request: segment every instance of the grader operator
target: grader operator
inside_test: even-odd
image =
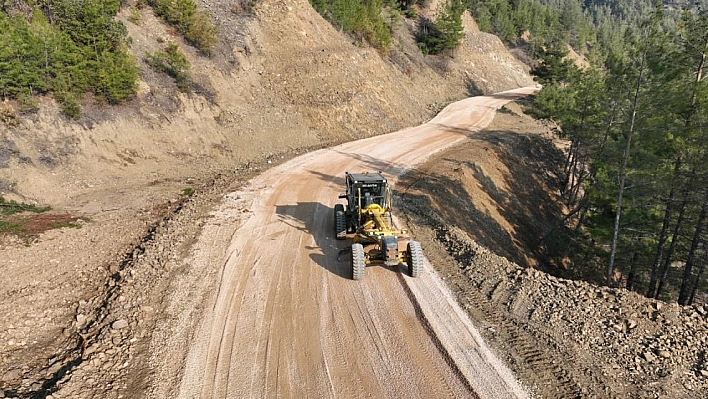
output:
[[[336,204],[334,208],[334,216],[335,236],[340,241],[350,236],[353,240],[350,257],[352,272],[352,279],[357,280],[364,278],[364,268],[368,265],[377,265],[396,266],[401,263],[406,263],[409,275],[416,278],[422,269],[423,259],[422,248],[418,242],[410,240],[405,230],[397,230],[393,224],[391,214],[391,191],[386,178],[380,173],[367,173],[356,174],[347,172],[345,176],[346,182],[346,193],[338,197],[347,201],[346,206],[342,204]]]

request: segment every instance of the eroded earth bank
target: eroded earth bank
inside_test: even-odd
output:
[[[50,215],[34,224],[26,237],[3,237],[0,261],[0,397],[105,398],[166,397],[179,390],[185,362],[177,360],[158,372],[154,366],[175,353],[186,353],[195,336],[204,303],[217,289],[221,263],[208,261],[226,253],[195,253],[195,243],[224,199],[234,201],[227,220],[206,230],[215,247],[227,248],[233,234],[253,209],[240,198],[226,198],[260,173],[309,150],[400,129],[430,119],[443,105],[481,91],[488,94],[532,83],[525,67],[511,56],[497,38],[479,32],[467,17],[464,44],[452,59],[430,58],[417,54],[409,34],[387,59],[372,49],[358,46],[319,17],[305,0],[261,2],[249,17],[232,15],[227,1],[203,1],[222,31],[220,50],[214,59],[201,59],[147,9],[141,11],[141,25],[128,22],[129,9],[122,12],[138,60],[167,40],[176,41],[192,60],[194,77],[205,91],[185,96],[143,65],[137,101],[120,108],[95,107],[76,123],[61,119],[52,100],[43,98],[41,112],[21,117],[18,125],[0,125],[0,192],[7,198],[54,207]],[[426,166],[407,175],[397,186],[400,206],[426,253],[498,356],[540,397],[707,397],[706,308],[660,304],[627,292],[551,277],[545,270],[534,248],[538,238],[556,219],[561,209],[553,209],[558,151],[547,128],[520,114],[513,104],[497,116],[491,128],[447,152],[436,154]],[[463,395],[469,388],[454,374],[445,381]],[[190,268],[190,259],[201,256],[204,268]],[[399,26],[402,32],[412,29],[409,23]]]
[[[596,397],[603,398],[702,398],[708,396],[708,364],[705,357],[708,344],[708,310],[701,306],[682,307],[647,299],[633,292],[596,286],[585,282],[553,277],[563,272],[546,267],[537,250],[539,239],[556,224],[562,212],[551,204],[561,203],[557,197],[563,161],[562,145],[548,126],[523,115],[518,104],[510,104],[499,112],[491,126],[462,144],[431,158],[427,163],[405,177],[398,185],[398,201],[417,237],[421,238],[427,255],[445,279],[482,334],[516,373],[539,397],[554,398]]]
[[[196,314],[167,315],[166,293],[180,289],[174,281],[187,273],[186,259],[205,221],[227,193],[232,192],[266,169],[305,152],[359,138],[370,137],[424,122],[447,104],[471,95],[471,90],[492,93],[532,83],[525,66],[510,54],[498,38],[478,31],[470,17],[466,19],[464,44],[453,57],[423,57],[412,38],[414,23],[408,20],[398,26],[400,40],[387,56],[355,42],[317,14],[307,1],[261,0],[249,13],[233,13],[232,1],[200,1],[200,7],[209,10],[220,32],[218,48],[212,58],[202,57],[150,10],[127,0],[119,15],[132,39],[131,49],[141,69],[137,99],[116,108],[87,102],[80,120],[67,120],[51,98],[39,98],[39,111],[26,114],[11,111],[14,103],[3,101],[0,128],[0,194],[4,199],[53,208],[49,213],[15,215],[18,219],[32,218],[23,234],[3,236],[0,260],[0,394],[7,397],[138,397],[148,395],[151,378],[150,356],[160,357],[148,345],[160,322],[169,325],[173,317],[190,324]],[[189,59],[196,91],[180,93],[172,81],[147,67],[144,56],[163,47],[173,41]],[[218,270],[204,269],[190,279],[194,285],[209,284]],[[186,297],[184,309],[204,298]],[[165,339],[180,339],[167,329]],[[216,235],[214,243],[229,239]]]

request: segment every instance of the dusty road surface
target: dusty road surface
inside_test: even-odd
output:
[[[368,267],[363,281],[351,281],[348,257],[338,262],[337,253],[351,244],[333,238],[333,208],[343,187],[344,172],[381,171],[393,179],[437,151],[488,125],[500,105],[535,91],[530,87],[486,97],[475,97],[452,104],[426,125],[310,153],[267,171],[242,191],[228,195],[221,209],[207,222],[213,226],[229,223],[239,211],[241,223],[227,248],[213,248],[214,237],[203,233],[194,247],[192,262],[211,262],[217,252],[223,265],[219,285],[194,334],[175,395],[182,398],[275,397],[469,397],[498,398],[528,396],[510,372],[491,353],[431,267],[427,264],[420,278],[410,279],[401,268]]]

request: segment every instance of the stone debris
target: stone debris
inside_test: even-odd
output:
[[[643,356],[646,361],[650,363],[655,361],[656,360],[656,356],[650,352],[644,352]]]
[[[118,320],[112,323],[111,328],[115,330],[119,330],[125,328],[126,328],[130,325],[129,324],[126,320],[120,319],[122,320]]]
[[[649,299],[630,291],[597,286],[581,281],[565,280],[531,268],[524,268],[493,254],[470,238],[466,232],[443,221],[435,214],[420,211],[415,205],[405,205],[405,212],[412,230],[429,229],[430,240],[421,240],[426,247],[443,246],[449,255],[437,260],[436,266],[452,263],[453,270],[442,268],[460,298],[477,298],[465,306],[476,324],[481,323],[487,327],[480,330],[488,341],[497,342],[499,350],[509,359],[517,359],[510,365],[516,373],[529,379],[523,382],[537,387],[540,397],[554,396],[548,386],[554,383],[566,388],[568,397],[628,397],[643,398],[674,397],[699,398],[708,397],[708,373],[705,366],[708,353],[708,321],[704,315],[706,309],[701,306],[682,307]],[[514,331],[516,342],[498,340],[511,325],[527,331],[530,342],[523,343]],[[553,364],[557,373],[542,377],[549,372],[547,366],[535,367],[548,363]]]

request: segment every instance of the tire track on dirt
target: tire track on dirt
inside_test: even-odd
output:
[[[505,342],[515,349],[515,353],[534,370],[545,386],[555,388],[557,398],[571,399],[583,397],[583,392],[581,387],[567,368],[573,367],[574,356],[567,351],[563,351],[564,363],[558,363],[559,356],[551,356],[547,354],[548,348],[538,348],[542,341],[532,335],[527,326],[525,320],[516,320],[499,311],[499,301],[491,301],[499,284],[492,284],[485,294],[479,286],[472,290],[466,290],[464,294],[466,305],[483,309],[485,319],[489,324],[498,328],[505,334]],[[449,255],[466,268],[472,252],[462,253],[459,248],[464,245],[461,240],[454,242],[456,234],[444,226],[439,225],[432,227],[436,238],[447,250]],[[509,292],[509,296],[524,297],[520,292],[517,296]],[[545,337],[546,341],[551,342],[550,337]],[[553,348],[556,352],[560,348]]]
[[[583,396],[581,387],[568,370],[572,365],[574,357],[568,353],[564,353],[564,362],[559,364],[556,357],[547,355],[549,348],[540,348],[539,339],[534,337],[527,331],[526,327],[520,326],[518,321],[508,319],[497,312],[488,310],[498,306],[487,299],[488,296],[476,291],[469,291],[467,295],[470,302],[479,307],[487,310],[490,323],[501,328],[505,333],[505,340],[508,345],[515,348],[516,352],[533,369],[538,371],[537,375],[542,379],[544,385],[555,387],[556,398],[578,398]]]
[[[341,190],[334,185],[346,171],[379,170],[394,178],[441,149],[463,139],[474,131],[472,127],[487,124],[497,107],[534,89],[526,88],[516,92],[469,99],[450,105],[430,123],[386,136],[375,137],[307,154],[268,171],[252,182],[250,195],[259,203],[235,235],[230,248],[239,250],[224,266],[220,291],[214,311],[204,317],[195,338],[209,341],[208,345],[198,344],[188,358],[180,397],[193,397],[196,390],[203,397],[261,397],[270,395],[288,397],[333,397],[342,393],[353,396],[394,397],[439,397],[448,394],[455,397],[526,397],[525,393],[510,373],[494,361],[464,314],[458,309],[437,276],[429,273],[409,283],[412,292],[408,294],[393,270],[382,268],[370,268],[364,281],[354,282],[345,277],[347,269],[335,259],[340,245],[333,240],[333,203]],[[326,290],[313,287],[312,280],[326,284]],[[200,237],[200,244],[209,249],[209,237]],[[235,193],[228,198],[238,198],[241,194]],[[417,301],[408,300],[411,294]]]
[[[415,295],[405,280],[405,277],[399,273],[398,278],[403,288],[415,311],[416,317],[423,325],[423,327],[434,344],[436,348],[440,353],[450,368],[454,370],[454,374],[460,381],[471,393],[471,399],[480,399],[479,395],[474,390],[471,384],[465,377],[463,373],[440,339],[436,334]]]
[[[212,310],[215,316],[212,332],[218,334],[219,339],[210,340],[210,346],[203,361],[205,364],[202,371],[196,371],[203,375],[204,380],[201,386],[201,397],[218,398],[225,398],[230,376],[230,367],[224,365],[231,364],[233,353],[234,343],[237,338],[235,333],[237,326],[235,318],[247,302],[245,286],[256,270],[261,261],[261,256],[252,257],[245,263],[249,266],[241,269],[226,267],[230,264],[236,262],[241,254],[250,254],[256,245],[252,240],[240,247],[232,245],[230,249],[231,253],[226,257],[224,271],[221,280],[230,282],[224,287],[223,283],[218,286],[220,297],[217,297]],[[241,228],[250,230],[259,225],[258,219],[249,218]],[[254,192],[255,188],[249,186],[243,191]],[[252,204],[244,209],[254,209]],[[228,300],[218,300],[218,298],[228,298]],[[261,229],[264,225],[260,223]]]

